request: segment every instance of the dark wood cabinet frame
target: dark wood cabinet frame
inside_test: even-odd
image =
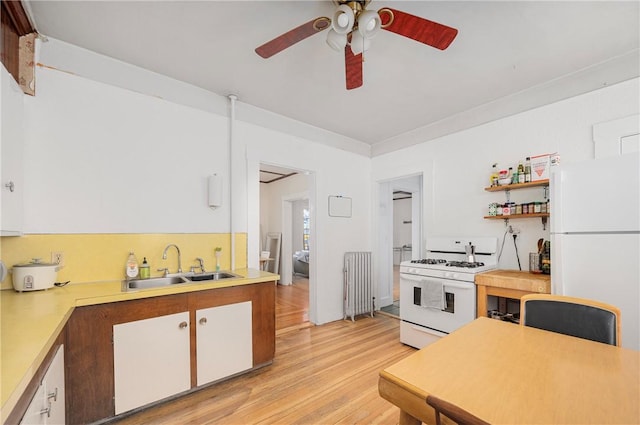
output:
[[[252,302],[253,369],[258,368],[272,363],[275,353],[275,281],[150,298],[76,308],[67,325],[65,363],[66,402],[67,423],[89,423],[115,416],[114,383],[113,325],[188,311],[190,316],[191,391],[197,389],[196,326],[196,310],[248,301]]]
[[[252,302],[252,322],[253,370],[271,364],[275,355],[275,300],[276,282],[267,282],[140,299],[79,307],[75,309],[20,398],[6,420],[7,424],[20,423],[60,344],[65,346],[65,394],[66,422],[70,424],[90,423],[107,419],[115,416],[115,399],[113,336],[113,325],[188,311],[190,319],[190,334],[191,388],[188,392],[197,391],[196,324],[196,311],[203,309],[248,301]]]
[[[0,43],[0,59],[5,67],[17,82],[19,81],[19,37],[35,32],[20,1],[15,1],[0,0],[0,15],[2,39]]]

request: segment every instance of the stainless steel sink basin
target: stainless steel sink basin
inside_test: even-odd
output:
[[[162,277],[146,279],[136,279],[128,281],[122,282],[126,285],[126,289],[142,289],[155,288],[179,284],[183,284],[189,282],[189,280],[182,276],[173,276],[171,277]]]
[[[241,277],[232,273],[222,272],[213,272],[215,273],[193,274],[195,275],[186,276],[186,278],[192,281],[199,281],[220,280]]]
[[[122,290],[125,291],[137,289],[146,289],[164,287],[172,285],[189,284],[200,282],[215,281],[242,277],[233,273],[223,272],[212,272],[214,273],[194,274],[190,273],[170,276],[166,277],[161,277],[146,279],[136,279],[127,281],[123,281]]]

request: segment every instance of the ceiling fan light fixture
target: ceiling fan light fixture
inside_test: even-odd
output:
[[[350,44],[352,52],[356,55],[360,54],[369,49],[371,43],[369,39],[363,37],[359,31],[353,31]]]
[[[337,51],[343,51],[347,43],[347,34],[338,34],[335,30],[331,29],[328,33],[326,41],[329,46],[333,49]]]
[[[335,14],[334,13],[331,25],[332,29],[339,34],[346,34],[352,30],[355,20],[354,11],[345,4],[343,4],[337,7]]]
[[[368,11],[366,10],[359,14],[358,21],[358,31],[365,39],[369,39],[374,37],[377,33],[381,27],[381,19],[377,12],[373,11]]]

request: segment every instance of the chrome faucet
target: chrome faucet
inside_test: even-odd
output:
[[[163,261],[167,259],[167,252],[169,248],[173,246],[176,250],[178,255],[178,268],[177,273],[182,273],[181,262],[181,254],[180,250],[178,246],[174,244],[170,244],[165,247],[162,257]]]
[[[199,267],[201,271],[201,273],[205,273],[204,263],[202,258],[198,257],[197,256],[196,261],[200,262],[199,263]]]
[[[204,267],[204,263],[202,258],[198,257],[194,260],[196,261],[200,264],[197,266],[191,266],[190,268],[190,272],[194,274],[196,269],[200,269],[200,273],[205,273],[206,271]]]

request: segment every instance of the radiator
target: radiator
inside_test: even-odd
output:
[[[371,252],[346,252],[344,258],[344,267],[343,271],[344,275],[344,320],[349,316],[353,322],[356,315],[368,313],[373,317],[375,306],[375,297],[373,293],[373,285],[371,259]]]

